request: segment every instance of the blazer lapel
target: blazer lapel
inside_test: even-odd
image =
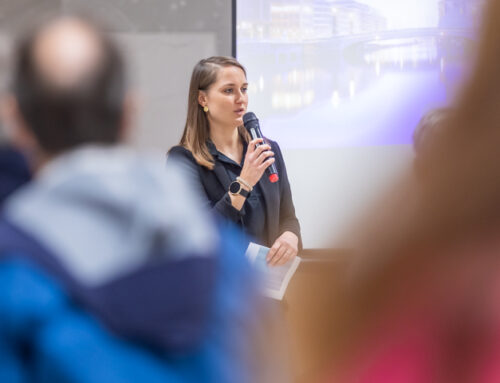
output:
[[[224,166],[220,162],[216,160],[215,163],[214,168],[213,170],[217,178],[222,185],[225,191],[227,191],[231,182],[231,181]]]
[[[279,228],[279,181],[276,183],[271,183],[268,178],[265,172],[259,182],[265,203],[266,207],[265,210],[266,214],[268,237],[269,247],[276,238],[273,238],[279,234],[275,232],[280,229]]]
[[[206,143],[208,149],[215,161],[214,167],[213,171],[221,185],[222,185],[224,190],[227,191],[231,182],[226,170],[222,163],[218,159],[218,154],[217,150],[215,146],[211,140],[207,140]]]

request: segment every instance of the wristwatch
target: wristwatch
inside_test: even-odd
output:
[[[248,191],[243,188],[243,184],[237,179],[230,184],[229,189],[229,193],[233,195],[234,196],[240,195],[246,198],[249,194],[249,191]]]

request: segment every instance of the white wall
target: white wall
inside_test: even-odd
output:
[[[297,213],[302,229],[304,248],[343,247],[342,239],[345,232],[354,221],[401,170],[408,166],[413,156],[411,147],[407,145],[394,146],[354,147],[323,149],[292,149],[283,151],[292,189],[292,193]]]
[[[164,155],[167,149],[178,143],[184,126],[187,108],[188,87],[192,68],[203,57],[207,57],[216,53],[216,37],[214,33],[180,33],[156,34],[149,33],[145,34],[117,34],[126,50],[131,66],[131,72],[133,88],[137,95],[140,113],[138,114],[137,129],[133,138],[134,143],[138,148],[156,149]]]

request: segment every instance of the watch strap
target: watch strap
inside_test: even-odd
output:
[[[238,194],[239,194],[246,198],[249,196],[250,192],[245,189],[242,187],[241,187]]]

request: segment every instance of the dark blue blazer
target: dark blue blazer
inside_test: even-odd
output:
[[[242,226],[245,213],[245,206],[239,211],[232,206],[228,191],[229,186],[232,181],[222,163],[215,158],[215,165],[213,171],[198,164],[190,151],[182,146],[175,146],[170,149],[167,162],[173,161],[181,165],[183,169],[203,199],[207,207],[233,222]],[[266,139],[275,154],[276,164],[279,176],[279,182],[271,183],[265,175],[261,178],[259,182],[265,202],[266,209],[267,241],[266,245],[271,246],[278,237],[285,231],[291,231],[299,237],[299,249],[302,249],[302,243],[299,223],[295,213],[291,190],[281,150],[276,142]]]

